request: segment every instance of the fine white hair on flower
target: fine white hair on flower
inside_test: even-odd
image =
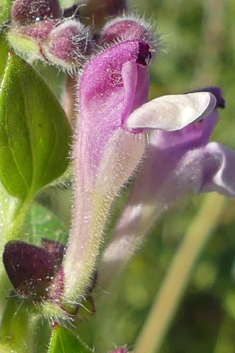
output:
[[[134,40],[136,39],[148,43],[149,46],[152,53],[158,49],[160,42],[160,37],[158,33],[154,30],[152,25],[143,18],[133,14],[129,14],[125,16],[119,16],[114,18],[107,22],[103,29],[101,33],[101,44],[111,43],[116,44],[123,41],[128,40]]]
[[[79,21],[75,19],[66,19],[60,23],[51,31],[49,35],[42,44],[43,53],[48,60],[53,63],[61,67],[63,71],[67,71],[72,74],[77,69],[90,53],[92,48],[91,39],[90,28],[85,26]]]

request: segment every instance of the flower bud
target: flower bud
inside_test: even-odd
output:
[[[16,291],[21,297],[26,298],[30,297],[39,298],[46,297],[49,285],[55,274],[54,257],[51,253],[42,248],[19,241],[11,241],[6,244],[3,256],[3,261],[6,271],[11,282]]]
[[[65,251],[65,247],[63,244],[56,241],[53,241],[46,238],[42,238],[41,247],[50,253],[54,256],[54,265],[57,271],[61,266],[63,257]]]
[[[82,24],[78,20],[72,19],[67,19],[69,20],[62,21],[56,26],[52,30],[46,39],[41,43],[43,55],[46,57],[49,62],[52,62],[62,67],[62,69],[72,70],[83,62],[86,56],[90,53],[92,45],[91,44],[91,39],[89,29]]]
[[[58,0],[18,0],[14,2],[12,9],[12,17],[13,21],[18,23],[20,25],[27,25],[44,20],[51,19],[55,19],[60,17],[60,8]]]
[[[122,42],[128,40],[138,40],[147,43],[152,51],[156,47],[157,43],[152,32],[151,26],[143,20],[137,17],[132,16],[128,17],[123,17],[118,17],[114,19],[107,23],[103,30],[101,34],[101,44]]]
[[[34,24],[26,26],[18,26],[18,24],[13,24],[8,34],[8,39],[11,45],[16,52],[32,61],[40,59],[54,65],[58,65],[63,71],[67,70],[71,73],[84,62],[87,56],[91,53],[92,44],[89,26],[88,28],[75,19],[67,19],[63,20],[57,19],[53,20],[47,20],[36,22]]]
[[[35,246],[18,240],[8,242],[5,247],[3,258],[4,265],[9,278],[14,288],[20,297],[24,298],[33,297],[34,301],[35,299],[59,297],[62,290],[63,282],[62,280],[57,280],[62,277],[61,266],[64,249],[64,245],[54,241],[43,238],[42,243],[42,247]],[[56,279],[57,286],[53,285],[54,286],[50,289],[51,284],[55,282],[55,277]]]
[[[31,62],[39,59],[49,61],[43,55],[41,48],[41,44],[48,36],[51,31],[58,22],[60,20],[49,20],[36,22],[30,26],[20,26],[16,23],[13,24],[8,33],[8,39],[9,43],[13,49],[18,55]]]

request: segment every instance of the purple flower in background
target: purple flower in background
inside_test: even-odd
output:
[[[149,77],[148,66],[154,49],[142,38],[139,23],[128,20],[128,24],[123,18],[123,26],[128,26],[129,32],[128,38],[125,30],[121,38],[104,49],[88,62],[81,74],[78,86],[79,98],[78,105],[79,117],[75,133],[73,154],[75,173],[74,204],[73,219],[68,248],[63,262],[65,278],[64,296],[66,300],[76,300],[78,293],[82,294],[88,283],[95,266],[111,204],[121,187],[133,173],[145,153],[146,147],[146,133],[153,129],[169,131],[181,129],[196,120],[200,120],[214,108],[216,98],[209,92],[199,92],[182,95],[159,97],[147,103],[149,84]],[[131,39],[132,29],[138,25],[138,31],[134,31],[136,37]],[[109,29],[106,25],[105,34]]]
[[[204,119],[189,125],[181,130],[172,132],[156,131],[150,136],[149,147],[146,151],[145,158],[137,174],[127,202],[114,234],[102,257],[101,266],[102,281],[106,281],[125,266],[146,233],[158,216],[172,205],[180,198],[193,191],[197,193],[215,191],[230,197],[235,197],[235,153],[226,147],[215,142],[206,144],[218,119],[218,108],[224,108],[224,101],[218,88],[205,88],[216,96],[217,102],[215,109]]]

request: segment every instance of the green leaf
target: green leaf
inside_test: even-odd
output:
[[[0,182],[0,244],[5,241],[5,234],[7,230],[11,225],[13,221],[14,215],[19,203],[19,200],[15,198],[8,194]],[[0,248],[1,250],[1,245]]]
[[[40,246],[41,244],[42,237],[52,240],[58,241],[63,244],[66,244],[67,239],[68,235],[58,219],[50,210],[40,205],[33,203],[30,207],[27,213],[25,220],[25,227],[26,241],[35,245]]]
[[[1,81],[4,70],[6,65],[7,57],[9,49],[7,43],[6,43],[4,35],[0,33],[0,54],[1,52],[0,59],[0,81]]]
[[[94,351],[88,348],[79,338],[74,335],[69,331],[63,328],[57,324],[54,325],[53,331],[49,348],[48,353],[89,353],[93,352],[94,353]]]
[[[14,352],[25,353],[32,352],[32,337],[34,328],[31,321],[31,324],[29,320],[30,318],[30,311],[34,307],[29,307],[27,302],[19,299],[15,297],[9,297],[4,311],[0,329],[0,346],[1,352]]]
[[[5,243],[8,240],[6,236],[8,232],[8,229],[11,228],[12,224],[14,223],[14,215],[17,209],[19,204],[19,200],[9,195],[4,188],[0,182],[0,256],[2,255]],[[1,261],[0,264],[0,289],[2,284],[1,282],[2,278],[1,273],[2,275],[2,267],[3,265]]]
[[[7,37],[9,44],[13,49],[16,53],[21,54],[22,57],[27,60],[33,57],[37,58],[41,57],[41,53],[39,56],[39,45],[32,38],[28,37],[27,37],[20,32],[17,27],[14,27],[8,32]]]
[[[65,114],[56,98],[42,79],[28,63],[11,53],[8,62],[4,75],[0,95],[0,179],[8,193],[23,200],[32,198],[37,191],[57,178],[65,171],[68,165],[68,156],[71,133],[71,129]]]
[[[2,26],[2,24],[10,18],[10,12],[11,6],[10,8],[11,1],[9,0],[0,0],[0,26]]]
[[[19,206],[20,200],[13,197],[8,194],[5,189],[0,182],[0,256],[2,257],[5,245],[8,240],[8,232],[10,228],[14,225],[14,217],[15,213]],[[2,314],[1,311],[6,302],[6,293],[4,288],[9,288],[9,283],[4,266],[2,261],[0,261],[0,319]],[[12,232],[10,232],[11,238],[12,236]],[[1,349],[0,347],[0,352],[2,352]]]

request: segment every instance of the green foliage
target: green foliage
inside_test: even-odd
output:
[[[1,28],[2,24],[10,18],[10,13],[11,5],[10,7],[11,1],[12,0],[0,0],[0,26]]]
[[[6,41],[4,35],[0,33],[0,54],[1,52],[0,61],[0,82],[2,78],[2,77],[5,67],[7,59],[7,57],[9,49]]]
[[[87,347],[84,343],[82,343],[80,339],[74,335],[69,331],[56,324],[55,324],[53,329],[53,333],[51,339],[50,346],[48,352],[49,353],[68,353],[66,352],[73,353],[92,353],[93,351]]]
[[[0,333],[0,346],[1,352],[8,353],[13,352],[22,353],[26,353],[31,351],[33,342],[32,337],[32,330],[33,326],[31,321],[29,324],[29,316],[28,307],[20,299],[14,298],[8,298],[7,303],[4,314],[1,324]]]
[[[68,154],[71,131],[68,121],[59,103],[42,79],[33,69],[31,66],[14,54],[10,54],[8,64],[4,74],[0,98],[0,178],[8,193],[23,200],[32,198],[37,191],[60,176],[64,172],[68,165]]]
[[[24,224],[24,232],[26,236],[25,239],[28,242],[40,246],[41,244],[42,237],[52,240],[59,241],[65,245],[68,237],[67,233],[61,224],[59,220],[55,215],[55,214],[48,209],[34,202],[29,208],[28,212],[27,212]]]
[[[9,32],[7,36],[7,37],[9,44],[12,48],[16,50],[17,53],[21,53],[21,54],[24,58],[29,59],[33,56],[37,56],[38,54],[39,49],[37,44],[32,40],[31,39],[24,36],[16,30],[17,31]]]

